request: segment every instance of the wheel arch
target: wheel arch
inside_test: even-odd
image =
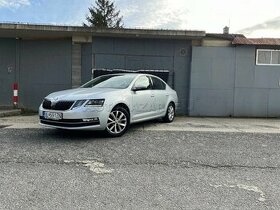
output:
[[[175,103],[172,99],[169,103],[170,105],[170,103],[174,106],[174,110],[176,107]]]
[[[130,117],[131,113],[130,115],[130,110],[128,106],[124,103],[117,103],[113,108],[112,110],[116,108],[117,107],[121,107],[127,110],[127,111]]]
[[[177,108],[175,103],[174,100],[170,100],[167,104],[166,109],[166,111],[170,103],[171,104],[175,107],[174,108],[175,112],[176,111],[176,107]]]

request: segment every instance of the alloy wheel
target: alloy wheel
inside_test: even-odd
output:
[[[124,113],[120,110],[113,110],[110,114],[107,123],[107,131],[114,135],[116,135],[122,133],[126,128],[128,124],[128,120],[126,114]]]
[[[167,111],[169,121],[173,121],[175,115],[175,111],[173,106],[171,104],[168,108],[168,113]]]

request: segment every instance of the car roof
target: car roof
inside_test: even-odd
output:
[[[144,73],[136,73],[130,72],[132,73],[118,73],[108,74],[100,75],[100,76],[115,75],[130,75],[141,76],[139,75],[153,76],[158,77],[158,76],[150,74]]]

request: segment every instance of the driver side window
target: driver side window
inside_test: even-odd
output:
[[[134,85],[134,87],[142,87],[146,89],[149,89],[151,87],[150,80],[147,76],[142,76],[140,77],[136,80],[136,81]]]

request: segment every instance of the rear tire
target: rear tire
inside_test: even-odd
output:
[[[173,122],[175,117],[175,107],[173,103],[169,103],[169,105],[168,105],[165,117],[163,119],[164,122],[169,123]]]
[[[120,106],[117,106],[111,111],[107,121],[107,125],[105,130],[108,136],[113,137],[119,137],[123,135],[127,130],[129,126],[130,122],[129,119],[129,115],[128,111],[124,108]]]

